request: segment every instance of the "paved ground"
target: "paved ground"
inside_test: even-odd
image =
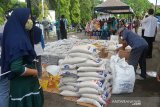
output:
[[[130,94],[112,95],[112,97],[111,104],[108,106],[111,107],[148,107],[160,107],[160,83],[157,82],[155,78],[148,78],[144,81],[140,81],[136,80],[134,92]],[[44,107],[83,107],[75,104],[75,103],[64,100],[63,97],[58,95],[44,92],[45,99],[45,103]],[[156,42],[154,43],[153,58],[151,59],[147,59],[147,70],[150,71],[157,71],[157,68],[160,67],[160,62],[159,64],[160,58],[160,30],[159,28],[158,34],[156,38]],[[78,33],[80,34],[77,34],[81,39],[86,38],[82,33]],[[56,39],[51,38],[51,39],[47,41],[53,41]],[[69,34],[72,35],[74,34]]]

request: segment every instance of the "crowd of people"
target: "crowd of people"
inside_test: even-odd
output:
[[[103,39],[105,40],[109,39],[110,35],[115,35],[118,29],[122,27],[126,27],[126,20],[124,19],[116,19],[115,17],[111,17],[107,19],[97,20],[96,18],[90,21],[86,24],[85,30],[87,34],[91,37],[92,36],[98,36],[101,38],[99,39]],[[129,25],[128,27],[130,27]]]

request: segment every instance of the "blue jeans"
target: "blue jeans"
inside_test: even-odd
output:
[[[0,107],[8,107],[9,103],[9,91],[10,87],[9,89],[10,84],[9,86],[9,81],[6,77],[5,79],[0,79]]]

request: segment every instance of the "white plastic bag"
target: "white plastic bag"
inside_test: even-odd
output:
[[[113,74],[113,88],[112,92],[113,94],[128,93],[132,93],[134,88],[135,78],[135,72],[133,66],[127,64],[129,63],[125,62],[125,60],[123,59],[116,58],[117,57],[119,56],[115,56],[116,57],[114,58],[119,60],[111,60],[114,61],[110,64],[115,64],[111,66],[113,71],[112,70]]]

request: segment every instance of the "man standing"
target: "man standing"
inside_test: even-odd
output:
[[[135,33],[139,34],[138,33],[138,29],[140,24],[139,18],[138,20],[138,16],[136,16],[136,18],[133,23],[135,25],[133,26],[135,29]]]
[[[57,38],[59,41],[61,39],[60,28],[60,19],[58,17],[56,21],[54,24],[56,26],[56,30]]]
[[[68,22],[64,15],[62,15],[60,21],[60,27],[61,39],[67,39],[67,26]]]
[[[42,23],[44,31],[43,30],[44,34],[45,40],[47,39],[47,36],[49,40],[49,24],[50,24],[48,20],[44,17],[43,16],[43,20]]]
[[[123,46],[119,49],[125,50],[125,47],[129,45],[129,47],[130,45],[132,49],[128,60],[128,64],[133,66],[135,71],[136,72],[138,64],[140,65],[141,70],[141,74],[136,76],[136,78],[141,80],[146,78],[146,54],[148,47],[148,45],[146,41],[141,37],[135,33],[134,33],[131,31],[123,27],[124,28],[120,28],[118,31],[118,33],[120,37],[122,40],[121,39]]]
[[[149,46],[149,48],[147,54],[147,58],[152,58],[152,54],[153,44],[155,37],[156,32],[157,22],[158,21],[156,17],[155,19],[154,15],[153,17],[154,11],[153,9],[149,9],[148,12],[149,16],[143,20],[142,19],[142,24],[145,24],[146,26],[144,33],[144,38],[147,42]]]

